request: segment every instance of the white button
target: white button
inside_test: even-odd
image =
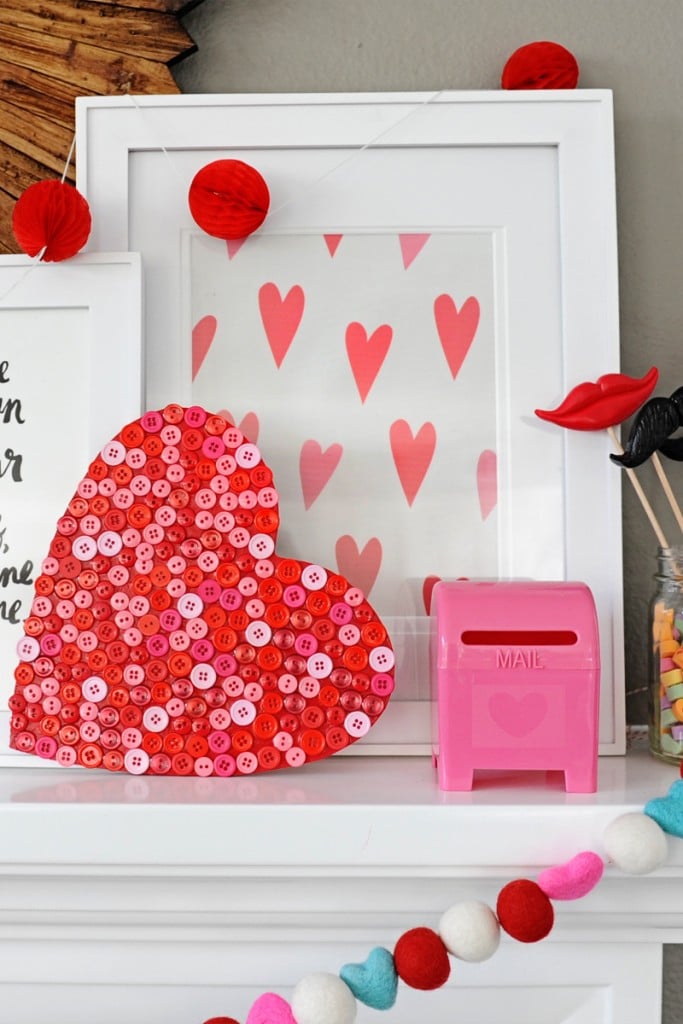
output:
[[[275,548],[275,544],[273,538],[266,534],[259,533],[252,536],[248,548],[250,554],[257,559],[261,559],[268,558],[273,552]]]
[[[169,723],[169,716],[165,708],[154,706],[146,709],[143,715],[143,724],[148,731],[155,733],[163,731]]]
[[[87,700],[97,703],[101,702],[106,696],[108,692],[108,687],[104,680],[96,676],[92,676],[85,681],[82,686],[82,694]]]
[[[100,535],[97,541],[97,547],[100,553],[108,557],[112,557],[119,553],[122,548],[123,544],[122,540],[119,534],[113,531],[103,531]]]
[[[371,724],[369,717],[363,711],[356,711],[348,713],[344,722],[344,727],[348,734],[355,738],[361,737],[369,731]]]
[[[246,700],[238,700],[230,707],[230,713],[233,721],[236,725],[241,726],[250,724],[256,716],[256,708],[252,703]]]
[[[124,462],[126,454],[126,449],[122,443],[112,439],[102,450],[101,455],[103,461],[110,466],[115,466]]]
[[[198,663],[191,669],[190,678],[193,684],[200,690],[207,690],[213,687],[216,680],[216,671],[213,666],[207,663]]]
[[[129,749],[124,757],[124,766],[129,773],[136,775],[140,775],[145,773],[149,766],[149,755],[141,748]]]
[[[265,621],[257,620],[250,623],[245,630],[245,635],[246,641],[256,647],[262,647],[268,644],[272,635],[272,631],[269,625]]]
[[[307,670],[309,675],[316,679],[328,678],[333,668],[333,663],[330,657],[322,652],[317,652],[310,656],[307,662]]]
[[[177,605],[177,610],[183,618],[189,619],[198,617],[201,613],[204,607],[202,599],[196,594],[192,593],[187,593],[179,598]]]
[[[235,459],[238,466],[249,469],[254,467],[261,461],[261,453],[257,446],[253,444],[247,443],[239,446],[235,453]]]
[[[373,649],[370,654],[369,659],[370,666],[377,672],[385,672],[393,668],[395,661],[393,650],[385,646],[380,646]]]
[[[73,555],[80,561],[86,561],[92,559],[97,553],[97,544],[92,537],[84,536],[80,536],[73,541],[72,550]]]
[[[314,591],[322,589],[325,585],[327,581],[327,573],[325,569],[318,565],[312,564],[307,566],[302,572],[301,577],[302,584],[308,589]]]

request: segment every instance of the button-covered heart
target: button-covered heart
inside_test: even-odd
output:
[[[329,756],[365,735],[385,709],[393,687],[394,654],[385,627],[360,590],[328,568],[275,554],[280,512],[272,472],[238,427],[197,407],[168,406],[125,426],[92,463],[60,521],[35,585],[35,595],[18,648],[15,691],[11,699],[11,747],[68,765],[151,774],[226,776],[294,767]]]

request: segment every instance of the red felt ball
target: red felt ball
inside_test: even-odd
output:
[[[191,214],[196,223],[209,235],[226,240],[241,239],[251,234],[263,223],[268,211],[270,200],[269,190],[264,179],[256,169],[240,160],[224,159],[207,164],[197,172],[190,186],[188,197]]]
[[[438,988],[446,982],[450,974],[450,963],[447,950],[439,935],[431,929],[424,927],[418,927],[405,933],[398,939],[393,953],[395,969],[399,977],[411,987],[422,990],[430,990]]]
[[[72,185],[58,180],[44,180],[29,186],[18,199],[13,210],[12,227],[15,238],[22,251],[33,257],[46,247],[41,259],[45,261],[62,261],[74,256],[86,243],[90,233],[92,221],[87,201]]]
[[[554,911],[549,899],[536,882],[524,879],[509,882],[499,893],[497,903],[497,915],[501,927],[514,938],[522,942],[536,942],[546,937],[552,929],[554,921]]]
[[[518,49],[510,56],[503,69],[501,83],[503,89],[571,89],[577,86],[579,75],[579,68],[576,59],[566,48],[555,42],[539,41],[527,44]]]

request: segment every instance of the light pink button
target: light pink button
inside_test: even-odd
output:
[[[80,718],[84,721],[94,721],[98,718],[99,712],[99,708],[94,702],[88,701],[84,701],[79,706],[79,712]]]
[[[250,489],[249,489],[239,493],[238,498],[239,507],[246,509],[253,509],[258,503],[257,495]]]
[[[209,627],[205,620],[202,618],[197,618],[186,621],[185,629],[188,635],[192,640],[196,641],[201,639],[207,635]],[[204,658],[199,660],[208,660]]]
[[[128,466],[135,470],[140,470],[145,464],[147,460],[147,456],[143,449],[138,448],[128,449],[125,460]]]
[[[244,692],[244,681],[239,676],[231,675],[223,681],[222,686],[223,691],[230,697],[238,697]]]
[[[187,590],[187,587],[183,579],[179,578],[175,578],[170,581],[166,588],[168,593],[176,600],[185,594]]]
[[[31,608],[32,614],[38,617],[46,617],[52,612],[52,601],[47,597],[39,596],[34,599]],[[62,618],[66,617],[59,614],[59,611],[56,612]],[[60,602],[56,608],[59,608]]]
[[[180,483],[184,478],[185,472],[182,466],[179,462],[169,464],[166,475],[169,484],[174,485]],[[165,451],[172,452],[178,449],[165,449]]]
[[[228,479],[225,477],[218,474],[212,478],[210,482],[210,487],[216,494],[221,495],[228,491],[230,485]]]
[[[244,693],[245,699],[255,704],[263,698],[263,688],[258,682],[250,682],[245,686]]]
[[[126,454],[126,450],[123,444],[117,440],[112,440],[102,449],[101,456],[102,460],[109,466],[115,466],[124,462]]]
[[[112,557],[116,555],[121,551],[123,544],[122,540],[119,534],[113,531],[103,531],[99,536],[97,540],[97,548],[99,552],[107,557]]]
[[[258,764],[258,760],[255,754],[250,751],[245,751],[237,755],[236,762],[236,766],[238,771],[243,774],[250,774],[256,771]]]
[[[136,529],[129,527],[121,535],[124,546],[128,548],[136,548],[142,539],[141,533]]]
[[[217,568],[220,560],[217,554],[213,551],[203,551],[197,561],[198,566],[206,573],[210,573]]]
[[[178,463],[180,458],[180,450],[175,446],[168,445],[170,446],[165,446],[160,455],[161,460],[168,466],[172,466]],[[184,470],[182,475],[184,477]]]
[[[116,508],[123,510],[130,508],[135,503],[135,498],[129,488],[119,488],[112,498],[112,502]]]
[[[237,464],[233,456],[226,453],[216,460],[216,467],[219,473],[229,477],[235,470],[238,465]]]
[[[127,567],[119,565],[115,565],[108,572],[107,577],[112,584],[117,587],[122,587],[127,583],[130,577],[129,571]],[[115,607],[114,602],[114,597],[116,597],[117,601],[120,601],[121,597],[126,595],[117,594],[112,596],[112,606]]]
[[[260,598],[252,598],[245,604],[245,610],[251,619],[260,619],[264,616],[266,608],[265,604]]]
[[[325,569],[318,565],[312,564],[305,567],[301,575],[302,584],[309,590],[316,591],[322,589],[325,585],[327,581],[328,575]]]
[[[318,680],[310,676],[303,676],[299,682],[298,690],[301,695],[307,699],[311,699],[317,696],[320,691],[320,684]]]
[[[276,490],[270,487],[260,489],[257,495],[259,505],[265,508],[274,508],[278,503],[278,494]]]
[[[171,718],[179,717],[185,713],[185,705],[183,700],[177,697],[172,697],[166,704],[166,710]]]
[[[186,593],[178,600],[177,609],[181,616],[185,619],[195,618],[200,615],[203,610],[204,606],[203,602],[197,593]]]
[[[78,484],[77,493],[82,497],[89,499],[93,497],[97,494],[97,484],[92,480],[88,478],[85,478]]]
[[[307,663],[307,670],[309,675],[316,679],[320,679],[327,678],[330,674],[333,668],[333,663],[330,657],[323,652],[317,652],[308,658]]]
[[[351,587],[344,593],[344,601],[352,607],[356,607],[363,603],[364,597],[363,593],[360,589]]]
[[[292,674],[287,673],[280,676],[278,680],[278,688],[281,693],[289,694],[296,692],[298,685],[297,677]]]
[[[274,551],[275,545],[273,538],[266,534],[258,533],[253,535],[249,543],[248,549],[250,554],[255,558],[261,559],[270,557]]]
[[[142,497],[149,493],[152,487],[152,483],[147,476],[137,475],[130,480],[129,488],[136,497]]]
[[[262,647],[268,644],[272,635],[271,627],[264,621],[257,620],[250,623],[245,630],[245,635],[246,641],[256,647]]]
[[[212,527],[213,519],[213,515],[211,511],[207,510],[201,510],[196,513],[194,523],[201,530],[207,530]]]
[[[161,429],[160,436],[165,445],[177,445],[181,439],[182,433],[179,427],[173,424],[167,424]]]
[[[261,454],[257,446],[249,443],[239,445],[235,453],[235,458],[238,465],[242,468],[250,469],[255,467],[261,460]]]
[[[256,581],[253,577],[246,577],[246,576],[239,580],[238,586],[239,592],[246,597],[251,597],[258,592],[258,585]]]
[[[46,696],[41,704],[46,715],[57,715],[62,707],[62,703],[57,696]]]
[[[371,726],[370,718],[363,711],[351,711],[345,718],[344,723],[344,727],[348,734],[355,738],[361,737],[367,733]]]
[[[204,756],[196,759],[194,766],[195,774],[200,777],[207,777],[213,774],[214,768],[214,763],[211,758]]]
[[[285,759],[288,765],[292,767],[300,767],[305,763],[306,759],[305,752],[299,747],[293,746],[285,752]]]
[[[83,741],[87,743],[95,743],[100,738],[101,732],[99,724],[95,721],[88,721],[81,724],[79,731],[80,736]]]
[[[152,493],[157,497],[164,499],[170,494],[172,487],[168,480],[164,479],[154,480],[152,487]]]
[[[145,680],[145,673],[144,669],[141,665],[131,664],[129,662],[123,670],[123,679],[131,688],[143,684]]]
[[[92,514],[88,514],[80,520],[80,528],[83,533],[89,536],[95,536],[100,532],[102,524],[100,518]]]
[[[387,672],[392,669],[395,663],[395,657],[392,649],[385,646],[379,646],[371,650],[369,657],[369,663],[372,669],[376,672],[382,673]]]
[[[175,651],[186,651],[191,645],[191,639],[184,630],[175,630],[169,636],[169,643],[171,648]]]
[[[159,521],[148,524],[143,530],[143,535],[144,541],[154,546],[162,542],[165,538],[164,527]],[[169,518],[166,513],[172,514],[175,510],[168,508],[157,509],[157,513],[162,513],[161,519]],[[172,526],[172,523],[167,524]]]
[[[92,559],[97,553],[97,542],[91,537],[81,535],[75,539],[72,545],[72,553],[79,561],[86,561]]]
[[[37,639],[33,637],[25,636],[17,642],[17,655],[20,661],[25,662],[32,662],[40,655],[40,645]]]
[[[168,713],[164,708],[157,706],[153,706],[146,708],[143,714],[143,724],[146,729],[153,733],[162,732],[167,726],[169,722],[169,717]]]
[[[190,673],[190,679],[197,689],[204,690],[210,689],[214,684],[216,680],[216,671],[212,665],[205,663],[197,663],[192,669]]]
[[[97,487],[98,493],[106,497],[110,497],[117,491],[117,484],[110,478],[106,478],[99,481]]]
[[[76,763],[77,757],[76,752],[72,747],[62,746],[57,750],[56,757],[57,762],[63,767],[69,767]]]
[[[222,436],[226,446],[235,449],[244,442],[244,436],[240,429],[234,425],[230,425],[223,434]]]
[[[273,744],[279,751],[284,752],[290,749],[293,744],[293,738],[291,734],[284,731],[280,731],[273,737]]]
[[[231,720],[230,713],[224,708],[216,708],[209,713],[209,723],[213,729],[222,732],[228,728]]]
[[[108,692],[108,687],[106,682],[99,676],[90,676],[82,685],[82,693],[84,698],[95,703],[99,703],[104,700]]]
[[[149,756],[146,751],[140,748],[129,749],[124,756],[124,766],[129,773],[135,775],[140,775],[145,773],[149,766]]]
[[[248,546],[250,539],[249,531],[242,527],[235,527],[228,535],[229,542],[236,548],[240,549],[245,548]]]
[[[246,700],[236,700],[229,710],[233,721],[237,726],[244,726],[250,724],[256,716],[256,708],[252,703]]]
[[[338,634],[340,642],[346,646],[352,646],[358,643],[361,634],[359,628],[354,624],[350,623],[340,627]]]
[[[91,591],[79,590],[74,594],[74,602],[78,608],[89,608],[93,603],[93,596]]]
[[[143,636],[140,630],[135,627],[131,627],[122,633],[122,639],[129,647],[134,648],[139,646],[143,640]]]
[[[273,563],[268,559],[261,559],[256,562],[254,569],[255,575],[260,579],[268,578],[273,575],[274,571]]]

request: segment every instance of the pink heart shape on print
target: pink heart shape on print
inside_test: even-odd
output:
[[[213,342],[217,328],[217,318],[211,315],[207,315],[200,319],[195,325],[192,330],[192,380],[194,381]]]
[[[391,345],[393,334],[392,327],[386,324],[380,325],[369,337],[364,326],[357,322],[351,322],[346,329],[346,348],[349,361],[362,403],[364,402],[376,379]]]
[[[422,485],[436,448],[436,430],[431,422],[425,422],[415,436],[406,420],[396,420],[390,428],[390,441],[392,454],[401,485],[409,505],[411,506]]]
[[[245,1024],[296,1024],[289,1004],[281,997],[274,993],[265,993],[256,999],[248,1013]]]
[[[323,452],[320,444],[314,440],[306,440],[302,446],[300,454],[300,476],[304,500],[305,510],[309,509],[326,486],[340,461],[343,451],[342,445],[336,443],[331,445]]]
[[[283,299],[276,284],[270,282],[263,285],[259,290],[259,306],[262,320],[267,339],[277,367],[280,367],[296,334],[303,315],[305,300],[303,289],[298,285],[293,286]]]
[[[434,301],[434,313],[437,330],[453,379],[457,376],[476,334],[480,317],[480,308],[478,300],[472,296],[467,298],[459,312],[451,295],[442,294]]]
[[[221,409],[218,414],[224,417],[227,421],[233,425],[237,425],[244,436],[252,443],[256,443],[259,435],[260,425],[258,417],[256,413],[252,411],[246,413],[238,425],[235,419],[231,412],[226,409]]]
[[[495,452],[487,449],[480,454],[477,464],[476,477],[480,509],[482,520],[485,520],[497,504],[497,457]]]
[[[493,695],[489,700],[489,713],[492,719],[505,733],[518,739],[527,736],[537,728],[546,717],[547,709],[546,698],[540,693],[528,693],[520,697],[514,695],[510,693],[503,692]]]
[[[368,596],[377,578],[380,569],[382,558],[382,547],[378,538],[370,538],[360,552],[354,538],[349,535],[344,535],[337,540],[335,548],[336,558],[339,572]]]
[[[585,851],[578,854],[566,863],[548,868],[541,872],[537,879],[537,884],[550,899],[559,900],[577,899],[586,896],[598,883],[602,877],[604,870],[604,864],[602,858],[597,854],[591,851]]]

